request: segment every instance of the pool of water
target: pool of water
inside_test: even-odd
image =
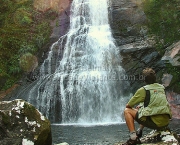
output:
[[[64,142],[68,143],[70,145],[114,145],[114,143],[127,141],[125,140],[129,139],[129,135],[128,137],[129,132],[128,129],[125,123],[122,123],[118,124],[108,124],[88,125],[84,125],[72,124],[68,125],[54,124],[51,125],[52,133],[53,144],[58,144]],[[176,126],[180,126],[180,121],[173,120],[170,124],[170,129],[173,131],[180,132],[180,127],[178,131]],[[143,132],[143,134],[149,133],[151,130],[147,128],[145,128]],[[138,127],[138,124],[135,124],[136,128]]]
[[[64,125],[52,124],[53,144],[57,144],[59,143],[66,142],[70,145],[112,145],[120,141],[124,141],[128,139],[128,133],[129,133],[125,123],[120,123],[122,124],[109,124],[103,125],[105,124],[99,125],[90,125],[92,126],[86,125]]]

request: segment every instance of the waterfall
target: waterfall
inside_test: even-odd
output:
[[[123,88],[127,85],[122,79],[124,72],[120,64],[121,60],[119,51],[115,44],[112,36],[108,18],[108,8],[110,4],[109,0],[73,0],[71,5],[70,26],[69,32],[52,45],[51,49],[47,58],[41,66],[40,74],[40,78],[34,83],[29,91],[26,95],[28,96],[28,101],[34,105],[53,122],[70,123],[103,123],[107,122],[112,123],[123,121],[121,114],[125,106],[125,100],[123,94]]]

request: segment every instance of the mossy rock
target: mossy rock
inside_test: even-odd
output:
[[[36,56],[35,56],[30,53],[28,53],[24,54],[24,55],[20,57],[20,62],[19,60],[20,66],[25,72],[30,72],[34,70],[38,65],[38,61]]]
[[[26,142],[30,142],[34,144],[35,145],[51,145],[52,143],[52,139],[50,121],[39,112],[34,106],[23,100],[17,99],[18,100],[8,101],[4,101],[0,102],[0,143],[1,145],[12,144],[26,144]]]

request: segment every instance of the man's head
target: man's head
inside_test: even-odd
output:
[[[143,75],[145,79],[145,82],[148,84],[152,84],[156,82],[156,76],[155,71],[151,68],[147,68],[143,70]]]

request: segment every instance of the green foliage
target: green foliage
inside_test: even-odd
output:
[[[19,51],[18,49],[18,54],[22,55],[27,53],[30,52],[28,53],[33,53],[33,54],[38,50],[34,45],[25,43],[24,41],[20,46]]]
[[[10,61],[9,59],[9,62],[8,67],[9,65],[8,69],[8,73],[14,75],[18,74],[18,72],[19,74],[21,70],[17,60],[19,60],[19,56],[18,55],[14,55],[11,59]]]
[[[11,87],[13,83],[14,84],[17,80],[17,78],[16,77],[8,76],[7,80],[4,85],[3,89],[5,90]],[[18,75],[18,77],[19,77],[19,76]]]
[[[38,50],[49,40],[50,32],[51,34],[50,19],[48,18],[54,18],[58,15],[50,9],[46,12],[40,12],[34,9],[33,5],[34,1],[32,0],[1,0],[0,9],[0,65],[0,82],[3,82],[6,77],[6,82],[4,86],[0,85],[0,91],[12,86],[12,84],[20,78],[24,70],[20,67],[19,62],[20,58],[25,54],[30,53],[33,55],[37,54]],[[3,80],[1,81],[1,77]]]
[[[27,8],[21,7],[23,8],[18,8],[14,14],[13,15],[14,23],[22,26],[24,25],[28,25],[32,23],[33,22],[32,18],[32,14],[25,9]]]
[[[162,46],[162,43],[158,43],[157,47],[163,54],[164,50],[162,48],[163,46],[167,46],[171,44],[176,41],[180,40],[180,13],[179,9],[180,5],[180,2],[176,0],[144,0],[143,6],[144,8],[144,10],[148,19],[148,23],[147,24],[149,28],[151,34],[156,34],[158,37],[157,42],[163,39],[164,43]]]

